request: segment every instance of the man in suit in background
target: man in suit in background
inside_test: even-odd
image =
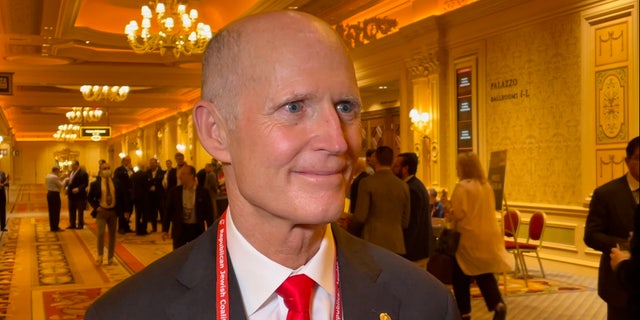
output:
[[[135,213],[134,217],[135,223],[135,229],[136,235],[147,235],[147,219],[149,215],[149,189],[151,186],[151,178],[146,170],[146,166],[143,162],[138,165],[139,170],[135,172],[131,175],[132,191],[132,199],[134,206]]]
[[[86,314],[86,319],[287,319],[287,314],[314,319],[423,319],[427,315],[443,320],[459,319],[454,300],[447,288],[427,273],[401,257],[352,236],[336,225],[330,225],[344,212],[344,199],[353,167],[360,150],[360,99],[353,65],[346,48],[331,27],[321,20],[301,12],[290,10],[245,17],[217,32],[210,42],[204,55],[202,99],[194,108],[194,118],[202,146],[213,156],[222,162],[230,206],[217,225],[195,240],[173,252],[111,289],[90,307]],[[304,307],[294,311],[292,291],[305,292],[298,301]]]
[[[85,170],[81,168],[78,159],[72,162],[71,172],[66,186],[67,190],[70,226],[66,229],[83,229],[84,225],[84,211],[87,205],[87,189],[89,182],[89,177]]]
[[[349,194],[349,200],[350,198],[349,207],[349,212],[354,214],[358,195],[358,190],[360,183],[362,179],[369,176],[369,173],[366,171],[367,167],[367,163],[365,158],[358,158],[358,159],[354,168],[354,174],[353,172],[354,177],[351,183]]]
[[[5,172],[0,170],[0,231],[7,231],[6,226],[7,221],[6,218],[6,209],[7,195],[7,191],[9,186],[8,175],[5,174]]]
[[[379,146],[371,158],[376,173],[363,179],[360,183],[355,213],[351,222],[362,226],[362,238],[366,240],[401,255],[406,254],[403,230],[408,227],[410,220],[410,195],[408,185],[394,175],[391,169],[394,158],[392,148],[385,146]],[[359,229],[351,226],[350,229]]]
[[[595,189],[591,200],[585,228],[584,241],[590,247],[603,253],[600,259],[598,287],[598,294],[607,304],[608,319],[630,319],[631,315],[629,297],[627,293],[618,282],[610,264],[610,254],[611,249],[621,245],[627,245],[631,234],[634,230],[633,223],[633,214],[639,200],[640,150],[640,137],[635,137],[627,144],[625,161],[629,172],[623,176],[613,180]]]
[[[159,167],[157,158],[151,158],[149,161],[149,169],[147,170],[147,174],[150,178],[149,194],[149,207],[147,221],[151,223],[152,232],[156,232],[158,219],[162,219],[164,215],[164,210],[165,192],[162,183],[165,172]]]
[[[410,206],[411,210],[409,226],[404,231],[404,237],[406,249],[405,257],[410,260],[416,262],[420,266],[426,268],[427,259],[434,250],[435,242],[435,238],[432,230],[430,210],[430,198],[427,190],[423,183],[415,176],[418,165],[418,156],[412,152],[399,154],[395,159],[392,168],[393,173],[409,185],[410,197]]]
[[[214,212],[210,197],[207,190],[203,187],[197,184],[196,177],[196,172],[193,166],[185,165],[178,171],[178,177],[181,183],[169,192],[167,198],[167,211],[163,221],[162,229],[164,241],[169,235],[170,230],[174,250],[192,241],[205,231],[205,223],[207,228],[213,223]]]
[[[125,205],[117,206],[118,226],[118,233],[122,234],[126,233],[133,232],[129,224],[131,214],[133,210],[132,192],[132,185],[131,178],[133,171],[131,164],[131,159],[128,155],[121,159],[121,166],[115,169],[113,174],[113,178],[117,192],[116,195],[116,202]]]
[[[165,174],[163,184],[166,192],[170,192],[172,188],[180,184],[178,177],[178,171],[186,164],[185,159],[185,155],[179,152],[175,154],[174,158],[176,161],[176,168],[168,168]]]

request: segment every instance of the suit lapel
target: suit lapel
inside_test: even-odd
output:
[[[378,279],[382,271],[381,266],[368,254],[364,242],[353,237],[334,224],[332,228],[337,245],[340,277],[340,287],[343,299],[343,311],[345,319],[362,319],[367,318],[378,319],[381,313],[386,313],[393,319],[399,318],[400,301],[383,283],[379,283]]]
[[[216,234],[217,228],[210,228],[203,236],[195,242],[193,248],[176,277],[177,282],[183,286],[184,294],[166,307],[166,312],[170,319],[216,319],[216,299],[215,254]],[[229,258],[229,287],[230,319],[247,319],[239,288],[232,265]]]

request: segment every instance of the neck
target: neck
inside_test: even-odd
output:
[[[275,262],[291,269],[296,269],[307,263],[318,251],[326,229],[326,224],[320,225],[295,225],[285,219],[263,211],[258,208],[241,205],[230,205],[234,224],[243,237],[258,251]]]

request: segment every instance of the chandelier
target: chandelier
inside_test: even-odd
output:
[[[79,89],[85,100],[90,101],[106,100],[118,102],[126,99],[130,89],[129,86],[112,86],[84,85]]]
[[[72,107],[72,111],[68,111],[66,114],[67,119],[72,123],[78,123],[95,122],[100,120],[102,116],[103,112],[102,110],[96,107]]]
[[[140,54],[158,50],[162,56],[167,50],[171,50],[176,59],[182,53],[189,55],[193,53],[203,53],[208,42],[212,36],[212,32],[210,26],[201,22],[197,23],[198,13],[197,9],[191,9],[188,14],[186,5],[178,3],[178,0],[165,0],[164,4],[161,0],[155,0],[150,2],[150,6],[143,5],[141,9],[142,20],[140,29],[138,24],[135,20],[131,20],[125,27],[125,31],[130,45],[135,52]],[[152,27],[152,17],[156,26]],[[152,13],[152,9],[155,14],[155,18]]]
[[[80,126],[75,124],[63,124],[65,125],[60,125],[58,126],[58,130],[53,135],[53,137],[59,140],[68,141],[72,141],[76,139],[77,139],[79,130],[80,130]]]

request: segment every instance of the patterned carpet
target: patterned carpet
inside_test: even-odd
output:
[[[49,232],[44,187],[36,185],[11,186],[8,208],[9,212],[8,232],[0,233],[0,319],[22,320],[39,319],[53,320],[64,319],[83,319],[85,311],[94,300],[110,288],[171,251],[171,241],[162,241],[160,233],[154,233],[148,236],[137,236],[133,234],[117,235],[116,252],[117,264],[99,267],[95,265],[96,249],[95,220],[85,213],[86,228],[82,230],[69,230],[58,233]],[[597,270],[590,276],[573,275],[568,267],[560,271],[547,269],[547,279],[531,279],[528,288],[518,279],[508,279],[509,294],[505,298],[508,308],[508,319],[526,320],[541,319],[606,319],[606,306],[598,297],[595,291]],[[488,312],[481,297],[472,299],[473,320],[492,320],[492,313]],[[63,197],[63,216],[59,226],[64,228],[69,224],[66,212],[66,202]]]
[[[141,270],[147,265],[170,252],[172,248],[170,241],[163,241],[159,232],[147,236],[136,236],[135,234],[117,235],[115,265],[99,267],[95,265],[96,253],[96,229],[95,220],[89,216],[89,212],[85,212],[85,228],[81,230],[68,230],[56,233],[49,231],[46,203],[46,191],[42,185],[13,186],[8,205],[9,215],[8,232],[2,233],[0,240],[0,319],[18,319],[22,320],[35,319],[83,319],[87,307],[98,297],[114,285]],[[60,226],[63,228],[69,225],[66,209],[66,202],[63,196],[62,215]]]

